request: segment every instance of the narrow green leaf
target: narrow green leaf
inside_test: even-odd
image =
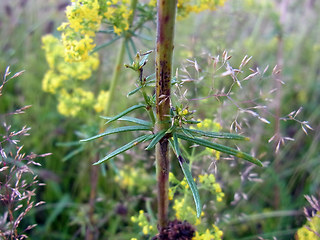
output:
[[[125,116],[118,119],[120,121],[125,121],[134,123],[145,126],[151,127],[152,125],[152,123],[151,122],[136,118],[127,116]],[[111,117],[102,117],[104,116],[100,117],[107,120],[111,119]]]
[[[149,55],[153,52],[151,51],[147,53],[146,53],[140,61],[139,64],[139,66],[143,66],[147,60]]]
[[[129,38],[128,40],[134,53],[137,53],[138,52],[135,44],[133,40],[131,39],[133,38]]]
[[[46,217],[45,227],[46,231],[50,229],[49,228],[53,225],[51,225],[57,218],[69,205],[70,208],[70,205],[74,204],[72,201],[71,197],[67,194],[58,197],[59,201],[58,202],[54,204],[54,207],[49,216]]]
[[[154,137],[147,148],[146,149],[146,150],[150,150],[152,148],[165,136],[167,130],[162,130],[158,132],[154,135]]]
[[[60,142],[56,143],[56,146],[61,147],[70,147],[80,145],[80,142],[78,141],[74,141],[72,142]]]
[[[83,145],[78,148],[72,151],[63,158],[62,161],[64,162],[70,159],[76,155],[82,152],[84,149]]]
[[[249,140],[249,138],[237,134],[225,133],[214,132],[210,132],[194,129],[188,129],[184,128],[183,130],[195,135],[199,136],[203,136],[213,138],[225,139],[240,140]]]
[[[189,124],[197,124],[201,122],[202,121],[190,120],[186,120],[185,122]]]
[[[106,156],[97,162],[93,165],[101,164],[101,163],[106,161],[128,150],[132,148],[140,143],[144,141],[150,137],[149,133],[148,135],[144,135],[137,138],[123,146],[110,153]]]
[[[111,40],[96,47],[92,50],[90,54],[91,54],[100,50],[101,49],[110,45],[119,39],[121,36],[118,36],[116,37]]]
[[[102,33],[109,34],[114,32],[114,30],[112,29],[108,29],[110,30],[99,30],[98,33]]]
[[[127,98],[128,97],[134,94],[139,91],[142,87],[143,86],[140,86],[135,89],[131,91],[127,94]]]
[[[152,74],[147,77],[146,78],[147,81],[151,81],[155,80],[156,74],[154,73]]]
[[[179,161],[179,163],[183,172],[185,176],[189,186],[192,192],[194,200],[196,207],[197,217],[200,217],[202,207],[201,205],[199,193],[196,185],[194,181],[188,165],[184,159],[183,159],[179,146],[178,138],[176,134],[177,133],[173,133],[173,140],[171,139],[169,139],[169,141]]]
[[[183,140],[187,141],[206,147],[228,154],[241,158],[257,165],[262,167],[263,166],[261,162],[259,160],[248,154],[235,149],[230,147],[215,143],[211,142],[207,140],[194,137],[195,138],[191,138],[185,135],[179,134],[177,134],[177,137]]]
[[[124,132],[135,131],[143,131],[150,130],[152,129],[148,126],[143,126],[137,125],[139,126],[127,126],[116,128],[108,129],[104,132],[100,134],[94,136],[86,139],[80,140],[82,142],[86,142],[97,139],[98,138],[113,134]]]
[[[178,83],[176,76],[174,76],[171,80],[171,85],[176,85],[174,84]]]
[[[139,105],[135,105],[127,109],[114,117],[110,118],[110,120],[105,123],[107,124],[119,119],[120,118],[133,111],[140,108],[146,108],[146,105],[142,104],[137,104]]]
[[[154,40],[150,37],[150,36],[142,34],[139,34],[133,33],[134,36],[141,39],[148,41]]]
[[[133,62],[133,56],[132,56],[128,42],[129,41],[125,41],[125,46],[128,57],[130,62]]]
[[[179,146],[178,138],[177,137],[176,133],[174,133],[173,136],[173,144],[175,151],[177,155],[177,157],[180,156],[182,156]]]
[[[181,129],[183,133],[187,136],[191,138],[193,138],[195,137],[191,134],[193,133],[188,132],[187,129],[182,127]]]
[[[189,169],[189,166],[181,156],[180,154],[179,156],[179,163],[190,188],[192,192],[196,208],[197,216],[199,218],[201,214],[202,207],[201,205],[199,193],[195,182],[194,181],[191,173]]]

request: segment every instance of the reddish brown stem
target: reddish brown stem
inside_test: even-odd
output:
[[[170,102],[171,80],[172,65],[173,45],[175,20],[176,6],[176,0],[158,0],[157,31],[156,67],[156,110],[157,116],[156,131],[160,131],[164,129],[168,129],[170,126],[169,116],[170,110]],[[168,176],[170,168],[169,157],[168,140],[165,136],[156,146],[156,161],[158,188],[158,227],[160,231],[167,226],[168,220]]]

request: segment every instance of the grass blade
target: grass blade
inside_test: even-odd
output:
[[[259,160],[248,154],[240,151],[233,148],[228,147],[223,145],[211,142],[207,140],[194,137],[195,138],[191,138],[185,135],[179,134],[177,134],[177,137],[183,140],[187,141],[206,147],[231,155],[241,158],[257,165],[261,167],[263,166],[261,162]]]
[[[97,162],[92,165],[97,165],[102,163],[124,152],[132,148],[140,143],[144,141],[150,137],[150,135],[144,135],[137,138],[123,146],[117,149],[106,156]]]
[[[120,118],[133,111],[140,108],[146,108],[146,105],[142,104],[137,104],[139,105],[135,105],[127,109],[114,117],[110,118],[110,120],[106,122],[106,124],[110,123],[119,119]]]
[[[144,131],[151,130],[151,128],[147,126],[143,126],[137,125],[139,126],[127,126],[110,129],[108,129],[104,132],[102,133],[89,138],[80,140],[80,142],[86,142],[97,139],[98,138],[113,134],[125,132],[134,131]]]

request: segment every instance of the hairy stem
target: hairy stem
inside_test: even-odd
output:
[[[176,10],[176,0],[158,0],[157,7],[158,8],[157,23],[156,72],[156,114],[157,116],[156,131],[160,131],[164,129],[168,129],[170,125],[169,117],[170,109],[171,74],[172,70],[173,41],[174,37],[175,16]],[[169,164],[169,157],[168,140],[166,136],[156,145],[156,160],[158,191],[158,227],[160,231],[167,226],[168,220],[168,178],[170,165]]]

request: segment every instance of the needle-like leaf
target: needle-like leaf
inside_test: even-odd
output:
[[[110,120],[106,122],[106,124],[110,123],[119,119],[120,118],[133,111],[140,108],[146,108],[146,105],[144,104],[137,104],[139,105],[135,105],[129,108],[115,116],[111,118],[110,119]]]
[[[207,140],[194,137],[195,138],[191,138],[185,135],[179,134],[177,134],[177,137],[183,140],[200,145],[206,147],[228,154],[241,158],[257,165],[262,167],[263,166],[261,162],[257,159],[250,155],[233,148],[212,142],[211,142]]]
[[[108,129],[104,132],[100,134],[94,136],[86,139],[80,140],[82,142],[86,142],[97,139],[98,138],[113,134],[125,132],[134,131],[144,131],[151,130],[151,128],[147,126],[141,126],[137,125],[139,126],[127,126],[116,128]]]
[[[147,140],[151,138],[150,137],[154,135],[144,135],[137,138],[123,146],[110,153],[106,156],[97,162],[93,164],[95,165],[100,164],[108,160],[109,160],[114,157],[130,149],[142,142]]]

